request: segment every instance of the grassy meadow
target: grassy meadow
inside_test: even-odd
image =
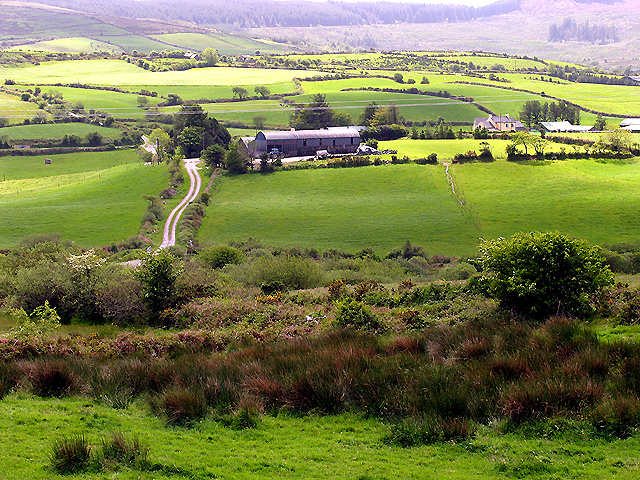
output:
[[[270,70],[230,67],[214,67],[195,69],[185,71],[153,72],[148,71],[122,60],[80,60],[69,62],[44,62],[39,65],[17,66],[10,66],[2,70],[5,76],[19,83],[34,84],[71,83],[77,82],[86,84],[119,86],[144,85],[151,87],[155,85],[250,85],[266,85],[287,81],[300,75],[300,71],[275,69]],[[303,72],[311,76],[318,72]]]
[[[30,119],[38,112],[43,112],[46,116],[50,116],[49,114],[39,109],[34,103],[21,101],[20,97],[0,92],[0,117],[6,118],[10,124],[15,124],[22,123],[24,119]]]
[[[6,135],[11,139],[24,139],[28,140],[43,139],[55,139],[62,138],[66,135],[73,135],[84,136],[90,132],[98,132],[104,137],[110,139],[115,139],[121,136],[121,130],[82,123],[67,123],[65,124],[42,124],[13,126],[0,129],[0,135]]]
[[[145,404],[135,403],[125,410],[116,410],[84,398],[44,399],[21,393],[10,395],[0,402],[1,426],[7,438],[4,455],[3,477],[7,480],[58,478],[49,468],[50,445],[63,434],[84,434],[89,443],[97,447],[113,432],[121,431],[130,436],[138,436],[149,449],[149,460],[155,471],[141,471],[135,468],[121,467],[114,471],[89,472],[69,478],[129,480],[158,480],[172,478],[247,480],[270,478],[308,479],[313,478],[342,479],[347,478],[381,480],[394,478],[415,479],[447,478],[453,480],[519,478],[578,478],[588,480],[612,479],[631,480],[638,476],[637,450],[640,446],[638,437],[614,441],[593,438],[581,432],[581,424],[549,426],[546,435],[509,434],[501,435],[489,428],[482,429],[475,438],[465,441],[403,449],[385,445],[380,440],[390,429],[380,421],[347,414],[325,417],[265,416],[257,429],[238,431],[207,418],[194,428],[165,427],[160,419],[149,415]]]
[[[44,165],[44,157],[3,157],[0,161],[1,180],[0,185],[0,247],[5,248],[15,245],[24,236],[39,233],[59,233],[65,239],[74,241],[83,246],[108,245],[122,240],[137,233],[147,204],[142,195],[156,195],[166,187],[167,181],[166,169],[142,166],[134,149],[120,152],[80,153],[52,156],[52,165]]]
[[[370,167],[347,169],[310,170],[278,173],[269,176],[255,175],[227,178],[213,197],[199,233],[199,240],[203,244],[241,240],[251,236],[267,243],[286,246],[312,246],[319,249],[340,248],[354,252],[370,246],[380,253],[386,253],[407,240],[425,246],[434,253],[472,253],[479,238],[472,222],[452,198],[442,166],[407,165]]]

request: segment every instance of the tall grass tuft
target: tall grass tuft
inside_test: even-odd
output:
[[[172,426],[190,426],[207,415],[208,411],[208,407],[204,395],[195,392],[185,388],[172,388],[164,393],[158,398],[151,397],[149,401],[152,410],[165,416],[168,424]]]
[[[66,361],[55,359],[53,360],[47,359],[35,361],[30,367],[28,375],[31,385],[32,392],[36,395],[42,397],[62,397],[68,395],[79,387],[79,378]]]
[[[89,468],[91,461],[91,447],[83,435],[78,435],[69,437],[63,437],[57,440],[53,443],[50,458],[52,468],[56,473],[63,474],[76,474],[85,471]]]
[[[147,460],[149,448],[145,445],[136,437],[129,439],[121,432],[114,432],[108,440],[103,440],[100,455],[101,461],[105,467],[120,465],[132,467],[133,466],[144,466]]]

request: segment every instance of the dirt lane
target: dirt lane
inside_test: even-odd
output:
[[[184,159],[185,167],[190,178],[190,187],[188,192],[184,199],[172,210],[165,223],[162,243],[159,248],[164,248],[175,245],[176,232],[180,217],[189,204],[198,196],[201,188],[202,181],[198,171],[199,158]]]

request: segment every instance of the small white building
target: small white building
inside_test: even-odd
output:
[[[579,125],[574,125],[567,121],[558,121],[554,122],[541,122],[540,125],[548,132],[588,132],[593,130],[595,126]]]
[[[620,127],[631,132],[638,133],[640,132],[640,118],[626,118],[620,122]]]

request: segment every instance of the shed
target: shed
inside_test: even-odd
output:
[[[330,154],[340,154],[355,153],[360,143],[360,134],[358,129],[354,127],[338,127],[316,130],[268,131],[259,131],[255,138],[258,153],[267,152],[275,149],[287,156],[314,156],[318,150],[326,150]]]
[[[595,126],[575,125],[567,121],[557,121],[555,122],[541,122],[540,125],[548,132],[587,132],[593,130]]]

